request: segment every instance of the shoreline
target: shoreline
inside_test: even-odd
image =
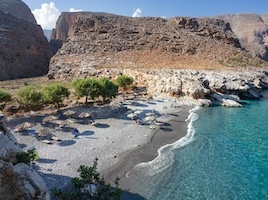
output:
[[[168,126],[160,127],[156,130],[154,132],[148,142],[132,150],[125,152],[119,156],[120,160],[115,165],[110,167],[102,172],[104,178],[108,183],[112,183],[117,177],[120,179],[119,183],[121,188],[122,188],[127,196],[126,198],[131,198],[134,194],[131,189],[132,183],[125,175],[132,170],[137,164],[149,162],[157,158],[158,154],[158,150],[162,147],[174,143],[185,136],[186,136],[187,132],[187,127],[188,123],[185,120],[189,117],[189,112],[192,108],[190,106],[182,105],[178,111],[171,113],[172,117],[167,122]]]
[[[34,146],[38,153],[40,158],[35,161],[34,167],[44,180],[49,190],[55,187],[61,189],[68,189],[70,186],[70,178],[78,176],[77,168],[81,165],[92,166],[94,158],[98,158],[98,170],[108,183],[112,183],[116,177],[123,178],[134,166],[142,162],[147,162],[156,158],[161,147],[175,142],[187,134],[187,122],[184,120],[188,118],[190,107],[180,102],[168,100],[132,100],[123,102],[124,107],[128,108],[130,112],[141,111],[138,117],[142,119],[151,112],[155,112],[160,117],[156,119],[165,122],[161,126],[153,125],[156,129],[152,129],[151,125],[140,125],[126,116],[130,113],[128,112],[121,113],[116,111],[112,117],[95,119],[97,126],[77,123],[73,123],[71,126],[78,129],[80,134],[75,139],[70,132],[53,129],[53,134],[58,137],[61,141],[55,141],[51,144],[44,144],[28,133],[37,132],[44,127],[41,122],[48,114],[29,117],[14,118],[8,122],[8,126],[15,126],[23,122],[34,122],[37,124],[25,132],[13,133],[21,147],[25,150]],[[120,186],[124,191],[129,190],[126,184]],[[86,110],[82,107],[77,109],[78,113]],[[104,109],[105,113],[110,112]],[[134,159],[129,160],[130,156]]]

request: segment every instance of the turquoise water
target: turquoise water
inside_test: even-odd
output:
[[[262,100],[260,101],[248,101],[249,103],[242,108],[229,108],[217,107],[201,108],[193,113],[196,120],[192,122],[189,126],[191,133],[188,139],[189,144],[185,145],[179,144],[162,149],[161,154],[157,160],[151,163],[144,164],[137,166],[135,176],[144,183],[142,187],[138,187],[135,189],[147,199],[158,200],[191,199],[216,199],[214,200],[237,199],[245,200],[250,199],[268,199],[268,100]]]

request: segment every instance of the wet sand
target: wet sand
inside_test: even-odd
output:
[[[148,143],[138,147],[135,149],[124,154],[119,156],[120,160],[116,165],[109,168],[103,172],[105,180],[111,183],[118,177],[120,178],[120,187],[126,192],[123,197],[123,199],[144,199],[138,195],[133,193],[132,188],[131,188],[133,184],[132,180],[126,177],[126,174],[134,168],[137,164],[154,160],[158,154],[158,149],[168,144],[172,144],[187,134],[187,122],[185,121],[188,117],[190,108],[192,107],[184,106],[179,109],[179,111],[173,114],[169,121],[159,128],[155,132],[150,139]]]

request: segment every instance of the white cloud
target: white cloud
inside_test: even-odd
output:
[[[132,17],[141,17],[142,12],[140,8],[137,8],[132,15]]]
[[[83,10],[79,9],[70,8],[70,12],[81,12]]]
[[[58,18],[61,13],[60,12],[55,6],[56,5],[52,2],[48,3],[50,4],[44,3],[42,4],[40,9],[36,9],[33,11],[32,12],[35,17],[37,22],[43,29],[47,29],[51,30],[51,29],[55,28],[55,25]]]

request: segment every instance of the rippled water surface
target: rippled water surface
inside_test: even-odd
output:
[[[242,108],[229,108],[217,107],[201,108],[193,112],[192,121],[189,126],[189,131],[187,140],[192,142],[186,145],[182,145],[181,142],[163,149],[158,159],[153,162],[137,166],[135,171],[129,174],[129,176],[135,176],[137,182],[143,182],[135,189],[147,199],[157,200],[191,199],[268,199],[268,101],[264,99],[260,101],[248,101],[249,103]]]

